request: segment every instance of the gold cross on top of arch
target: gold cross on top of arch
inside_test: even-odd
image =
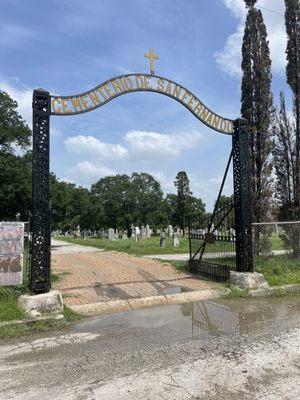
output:
[[[159,58],[159,56],[154,54],[154,52],[153,48],[150,48],[150,49],[149,53],[145,53],[144,56],[145,57],[149,59],[150,61],[150,72],[153,77],[154,74],[154,64],[155,60],[158,60]]]

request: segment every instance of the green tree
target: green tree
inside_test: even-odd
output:
[[[275,143],[273,152],[274,158],[274,164],[276,176],[276,190],[275,195],[279,204],[279,219],[283,221],[286,220],[292,220],[296,217],[295,208],[295,192],[296,178],[295,180],[296,172],[295,141],[296,133],[296,129],[294,121],[291,117],[289,117],[286,108],[284,93],[280,92],[280,104],[279,109],[276,114],[275,137]]]
[[[23,156],[19,156],[8,153],[0,153],[0,220],[5,220],[10,221],[15,219],[17,213],[21,213],[21,221],[27,221],[29,217],[29,211],[31,207],[31,155],[27,154]]]
[[[110,176],[102,178],[92,186],[92,193],[99,198],[103,205],[104,209],[104,223],[107,228],[111,227],[115,229],[118,228],[126,228],[129,232],[131,225],[134,221],[136,198],[131,186],[130,177],[126,174],[120,175]]]
[[[58,181],[54,174],[51,174],[50,179],[51,200],[52,210],[52,225],[53,229],[59,228],[65,230],[75,230],[78,225],[83,229],[99,230],[103,226],[104,220],[104,211],[100,198],[92,194],[89,190],[70,183]]]
[[[188,218],[190,216],[191,210],[190,211],[192,193],[189,186],[189,180],[185,171],[179,171],[175,179],[174,184],[177,189],[177,207],[176,214],[178,218],[179,225],[185,235],[185,228],[187,223],[189,223]]]
[[[286,31],[288,39],[286,52],[287,56],[287,64],[286,71],[287,81],[292,91],[294,99],[294,105],[296,122],[295,137],[295,144],[294,148],[295,156],[295,174],[294,197],[294,207],[295,218],[300,218],[300,7],[299,0],[285,0],[286,9],[285,16]]]
[[[177,195],[175,194],[167,194],[165,199],[164,201],[165,215],[166,213],[167,224],[170,224],[174,226],[179,225],[179,220],[177,212]]]
[[[101,179],[92,186],[92,193],[100,199],[103,205],[105,215],[104,219],[106,227],[109,227],[126,229],[130,232],[132,224],[137,225],[149,224],[154,228],[158,227],[162,222],[166,220],[165,212],[163,204],[163,195],[160,184],[154,177],[147,173],[133,173],[131,177],[127,175],[121,175],[109,176]]]
[[[242,79],[241,114],[248,122],[248,129],[251,136],[252,191],[253,217],[253,222],[261,222],[267,219],[269,212],[272,193],[271,179],[272,165],[271,156],[273,145],[271,125],[272,121],[273,110],[271,88],[271,64],[269,48],[266,29],[261,11],[255,8],[256,0],[245,0],[248,9],[243,40],[242,51],[242,69],[243,75]]]
[[[0,150],[1,154],[6,153],[14,154],[14,146],[18,146],[21,150],[26,151],[28,150],[30,144],[31,132],[29,128],[20,115],[17,111],[18,104],[5,92],[0,91]]]
[[[31,201],[31,156],[28,151],[31,137],[31,131],[17,111],[17,103],[6,93],[0,90],[0,184],[0,219],[5,220],[14,220],[17,213],[21,213],[21,220],[28,220]]]
[[[148,224],[156,228],[160,221],[163,216],[163,194],[160,183],[151,175],[147,173],[133,173],[130,180],[131,184],[131,190],[135,200],[134,217],[134,221],[139,225],[143,225]]]
[[[221,195],[218,203],[218,209],[226,207],[228,204],[233,203],[234,199],[234,197],[232,194],[231,196]],[[216,201],[215,204],[216,206]]]
[[[189,210],[188,215],[188,220],[191,221],[198,221],[203,219],[205,211],[205,204],[202,200],[201,198],[197,198],[193,196],[190,196],[189,200],[189,204],[188,209]]]

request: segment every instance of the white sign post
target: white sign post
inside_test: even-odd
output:
[[[22,284],[23,280],[23,261],[24,239],[24,223],[16,222],[0,222],[0,286],[4,286]]]

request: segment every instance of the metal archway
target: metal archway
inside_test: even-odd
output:
[[[40,293],[49,292],[51,285],[50,276],[51,215],[49,181],[50,116],[69,116],[91,111],[124,94],[141,91],[153,92],[165,95],[174,99],[184,106],[199,120],[214,130],[223,134],[232,135],[232,149],[234,184],[234,200],[236,224],[236,250],[238,271],[253,271],[252,248],[251,213],[250,171],[249,154],[249,140],[244,121],[240,119],[234,121],[220,116],[209,109],[191,92],[176,82],[160,76],[139,73],[135,74],[127,74],[109,79],[91,90],[77,95],[69,96],[55,96],[42,89],[33,90],[33,161],[32,184],[32,208],[31,225],[32,237],[30,279],[30,287],[33,293]]]

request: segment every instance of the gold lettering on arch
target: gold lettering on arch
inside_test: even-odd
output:
[[[72,115],[90,111],[101,106],[107,102],[120,95],[136,91],[152,91],[169,96],[181,103],[187,108],[201,121],[213,129],[223,133],[229,134],[233,134],[233,121],[219,116],[207,108],[198,98],[185,88],[169,79],[147,74],[128,74],[117,77],[114,77],[89,91],[82,94],[67,97],[51,96],[51,114],[56,115]]]

